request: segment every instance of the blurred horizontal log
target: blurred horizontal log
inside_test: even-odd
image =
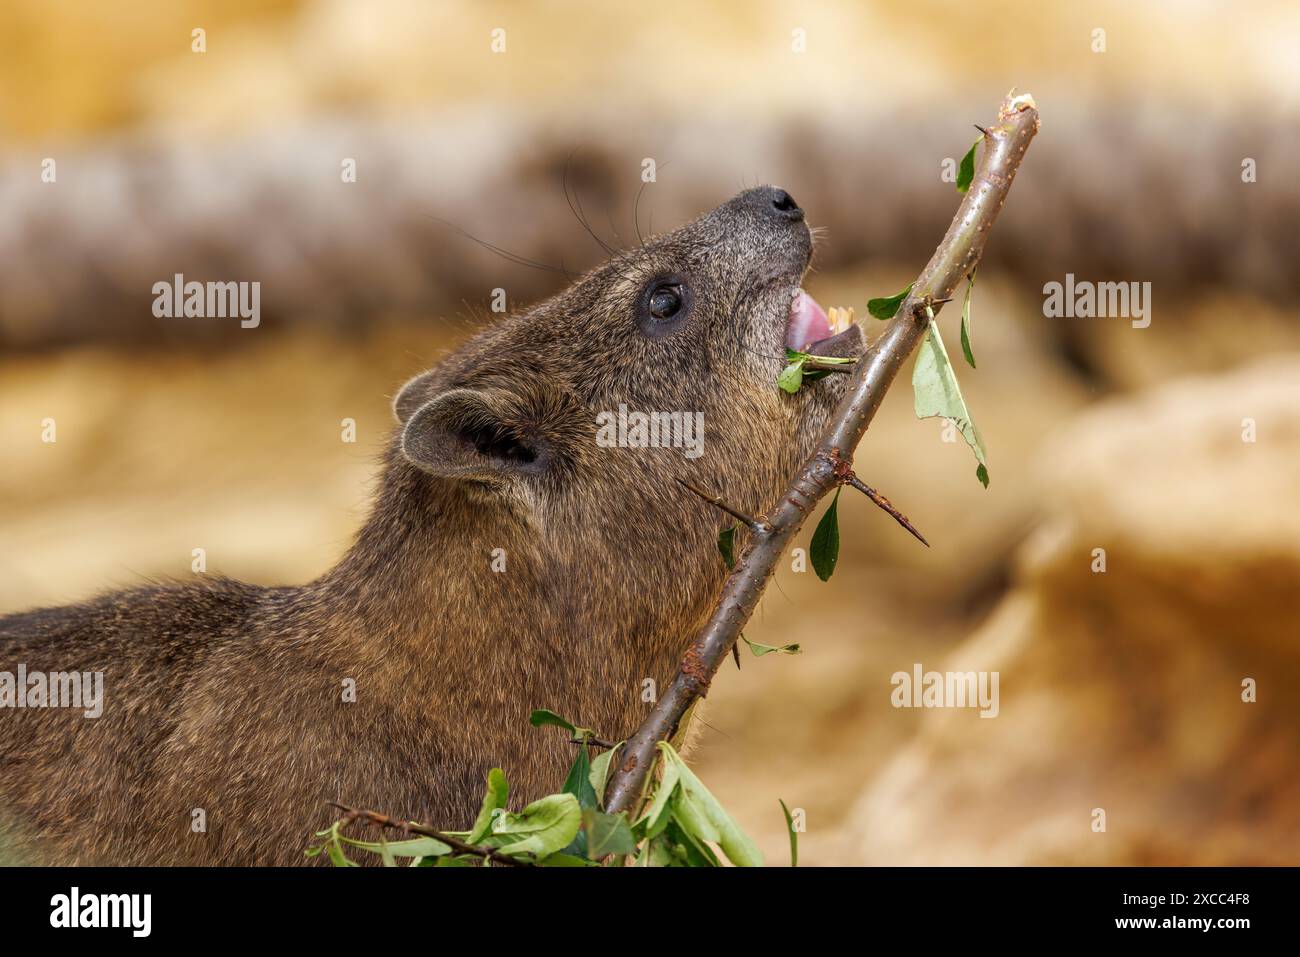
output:
[[[951,213],[952,185],[939,180],[943,158],[959,159],[976,132],[908,112],[824,113],[763,125],[710,112],[668,117],[610,112],[562,119],[531,113],[461,109],[411,115],[400,121],[339,120],[292,126],[223,142],[182,141],[149,134],[81,147],[46,148],[57,164],[57,182],[41,182],[42,153],[8,154],[0,163],[0,348],[39,348],[81,341],[213,346],[247,334],[235,321],[154,318],[152,285],[170,279],[261,281],[262,329],[314,322],[347,330],[384,313],[439,318],[477,313],[480,322],[493,289],[505,288],[511,309],[548,294],[605,255],[566,204],[565,182],[595,232],[614,246],[680,224],[755,181],[779,182],[829,234],[818,256],[822,267],[866,260],[919,264]],[[1291,123],[1141,107],[1119,113],[1094,104],[1055,104],[1037,156],[984,268],[1011,271],[1032,295],[1070,271],[1081,279],[1150,281],[1165,302],[1227,285],[1279,302],[1296,296],[1294,224],[1300,220],[1300,131]],[[481,247],[448,223],[519,256],[557,268],[534,270]],[[1258,163],[1259,183],[1243,183],[1240,164],[1248,156]],[[356,159],[357,183],[342,183],[341,162]],[[643,159],[657,163],[657,182],[642,185]],[[1078,335],[1078,325],[1060,324],[1058,336]]]

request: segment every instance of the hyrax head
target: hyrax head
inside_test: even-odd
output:
[[[691,496],[674,479],[684,477],[753,515],[769,508],[812,447],[847,376],[828,376],[788,395],[777,387],[787,345],[824,354],[857,354],[862,338],[856,326],[834,338],[825,314],[799,287],[812,255],[812,237],[803,211],[783,189],[764,187],[745,191],[696,221],[614,257],[552,298],[483,332],[434,369],[408,382],[393,402],[401,427],[397,468],[413,467],[442,498],[475,503],[467,521],[509,514],[553,566],[594,569],[605,582],[632,564],[627,587],[671,586],[676,576],[688,574],[692,552],[713,571],[722,569],[713,542],[725,519]]]

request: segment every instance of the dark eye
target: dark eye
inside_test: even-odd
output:
[[[675,277],[656,279],[646,287],[642,297],[639,310],[639,323],[645,335],[654,336],[667,335],[680,327],[690,311],[691,295],[686,283]]]
[[[649,311],[652,317],[662,320],[671,318],[681,309],[682,301],[678,286],[664,286],[653,290],[649,304]]]

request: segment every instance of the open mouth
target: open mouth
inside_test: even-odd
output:
[[[841,357],[857,356],[863,352],[865,342],[860,328],[853,320],[849,311],[832,310],[833,316],[829,316],[811,295],[799,287],[794,295],[786,328],[785,344],[788,348],[817,355]]]

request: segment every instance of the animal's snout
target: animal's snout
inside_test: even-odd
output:
[[[761,186],[741,192],[690,227],[706,238],[708,252],[728,256],[743,266],[750,278],[760,283],[776,278],[797,280],[809,264],[813,247],[812,236],[804,211],[786,190],[774,186]]]
[[[804,211],[789,193],[777,187],[766,186],[751,190],[745,195],[746,201],[756,212],[765,217],[769,217],[779,222],[791,223],[800,222],[806,217]]]

